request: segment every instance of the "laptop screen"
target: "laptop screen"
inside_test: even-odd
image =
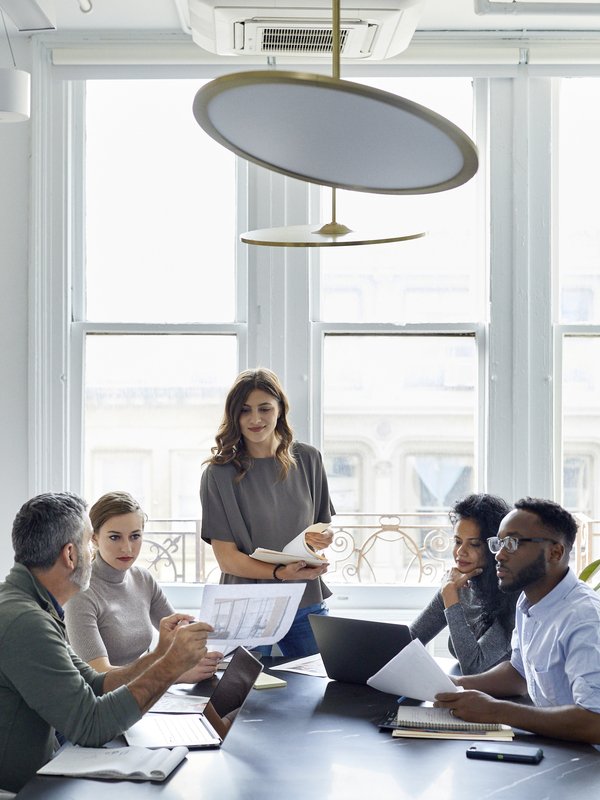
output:
[[[361,684],[366,684],[367,680],[402,650],[412,640],[408,626],[394,623],[320,615],[308,615],[328,677],[340,681]]]
[[[261,663],[243,647],[238,647],[233,656],[230,663],[213,692],[204,710],[204,715],[221,738],[224,739],[248,696],[256,680],[262,669]]]
[[[124,733],[128,744],[152,748],[183,745],[189,748],[202,748],[219,747],[230,729],[262,669],[262,664],[242,647],[235,651],[230,663],[213,692],[203,714],[175,714],[147,713]]]

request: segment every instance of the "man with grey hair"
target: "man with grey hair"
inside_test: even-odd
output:
[[[33,498],[24,504],[15,518],[12,535],[15,563],[4,583],[0,583],[0,790],[18,791],[53,754],[57,729],[72,743],[87,746],[101,746],[136,722],[180,676],[206,654],[206,639],[211,627],[203,622],[192,623],[190,615],[174,614],[161,621],[159,640],[153,659],[140,661],[105,673],[98,673],[76,655],[66,641],[62,607],[68,599],[88,586],[91,572],[91,527],[84,500],[71,493],[46,493]]]

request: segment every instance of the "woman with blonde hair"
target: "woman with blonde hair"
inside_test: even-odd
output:
[[[141,549],[146,516],[137,501],[127,492],[113,491],[101,496],[89,511],[93,532],[92,540],[96,549],[89,589],[70,598],[65,607],[65,621],[70,643],[76,653],[99,672],[106,672],[116,667],[128,665],[141,657],[152,659],[152,654],[148,652],[161,620],[173,614],[174,610],[158,584],[148,570],[135,564]],[[216,670],[221,653],[209,653],[192,669],[181,676],[178,682],[197,682],[212,676]]]
[[[292,581],[306,582],[306,587],[292,628],[278,644],[284,655],[297,658],[318,652],[308,618],[310,613],[327,614],[324,599],[331,594],[320,578],[327,570],[326,565],[310,566],[301,560],[287,565],[272,565],[250,558],[256,546],[279,551],[307,527],[315,523],[329,523],[334,510],[329,495],[327,480],[320,453],[312,446],[295,441],[288,421],[289,403],[277,376],[270,370],[261,368],[241,372],[226,397],[224,414],[208,464],[202,475],[200,492],[202,505],[202,539],[211,543],[225,583],[250,583]],[[330,532],[306,534],[308,542],[316,551],[331,544],[332,536]]]

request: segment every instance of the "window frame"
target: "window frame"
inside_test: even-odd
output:
[[[490,199],[481,204],[489,235],[489,320],[458,325],[344,326],[320,323],[318,256],[298,248],[252,248],[238,243],[238,281],[237,322],[221,326],[126,326],[82,323],[76,298],[82,290],[74,264],[82,258],[81,205],[83,83],[84,77],[204,77],[232,70],[214,56],[209,63],[180,66],[56,66],[51,58],[55,44],[38,37],[33,42],[32,181],[30,315],[30,493],[66,488],[81,491],[82,374],[84,333],[149,330],[153,332],[234,333],[239,337],[239,367],[266,363],[280,374],[291,399],[293,423],[298,437],[322,447],[322,359],[324,336],[337,330],[402,334],[464,331],[477,337],[479,368],[477,475],[479,488],[513,500],[524,494],[555,496],[561,483],[556,473],[560,450],[560,403],[558,358],[560,347],[553,321],[552,243],[544,232],[551,229],[552,170],[549,156],[553,123],[552,76],[569,72],[564,68],[529,68],[508,64],[483,67],[403,64],[351,65],[346,74],[473,75],[478,100],[477,127],[486,185],[494,187]],[[239,231],[318,218],[318,188],[240,161],[239,172],[244,190],[238,197]],[[529,290],[536,287],[535,307]]]

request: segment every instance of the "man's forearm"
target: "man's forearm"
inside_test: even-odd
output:
[[[208,633],[213,630],[212,626],[200,621],[182,625],[180,619],[176,624],[166,651],[160,642],[156,650],[136,662],[128,668],[111,671],[105,675],[104,691],[108,691],[118,685],[122,685],[130,670],[134,670],[136,674],[126,684],[141,710],[144,714],[180,676],[204,658],[207,652],[206,643]],[[161,629],[164,622],[173,622],[173,616],[161,621]]]
[[[544,736],[566,740],[600,744],[600,715],[577,706],[567,706],[539,708],[531,706],[527,706],[508,701],[501,700],[496,702],[494,707],[498,722],[535,733]]]
[[[456,683],[466,689],[472,689],[480,691],[495,697],[507,697],[524,695],[527,691],[526,681],[509,662],[504,662],[483,673],[471,676],[465,676],[457,679]]]
[[[169,654],[156,659],[152,665],[130,682],[127,685],[143,714],[149,709],[177,679],[181,673],[181,667]]]
[[[130,683],[155,663],[158,658],[156,651],[145,654],[130,664],[120,667],[116,667],[105,674],[103,689],[105,693],[113,690],[119,687]]]

